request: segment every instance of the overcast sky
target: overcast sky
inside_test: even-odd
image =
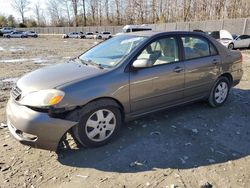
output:
[[[19,14],[12,8],[11,4],[11,0],[0,0],[0,15],[2,15],[7,16],[12,15],[18,20],[22,19],[21,18]],[[30,18],[28,17],[32,16],[33,12],[32,13],[34,5],[37,1],[40,1],[41,7],[41,8],[45,8],[46,4],[46,0],[30,0],[31,4],[30,5],[30,11],[25,14],[25,17]]]

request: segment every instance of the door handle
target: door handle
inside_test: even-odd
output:
[[[182,67],[176,67],[174,70],[174,72],[179,73],[184,70],[183,69]]]

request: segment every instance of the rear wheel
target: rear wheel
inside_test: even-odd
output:
[[[228,49],[234,50],[232,49],[234,49],[234,45],[235,44],[231,43],[228,45]]]
[[[73,133],[76,139],[84,146],[91,147],[95,147],[103,145],[109,142],[119,134],[122,123],[121,112],[118,107],[118,106],[115,102],[108,100],[100,100],[91,103],[87,105],[81,110],[80,114],[80,120],[77,126],[73,127]]]
[[[229,80],[225,77],[220,77],[215,84],[210,94],[208,101],[210,106],[215,107],[217,107],[223,105],[226,101],[228,97],[231,84],[230,84]]]

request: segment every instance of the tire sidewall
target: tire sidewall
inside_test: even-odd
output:
[[[106,144],[116,137],[120,131],[122,123],[122,119],[120,110],[117,108],[113,106],[102,106],[104,107],[99,107],[95,109],[91,110],[80,118],[80,120],[78,124],[79,125],[75,127],[75,131],[74,131],[79,140],[82,145],[90,147],[96,147],[101,146]],[[87,135],[86,132],[86,123],[90,116],[95,112],[102,109],[110,110],[113,114],[114,113],[116,120],[116,126],[113,132],[106,140],[98,142],[90,140]]]
[[[212,92],[210,96],[210,100],[212,100],[211,102],[214,104],[212,105],[216,107],[221,106],[226,102],[229,95],[230,88],[231,88],[229,80],[225,77],[223,77],[219,78],[219,79],[214,86]],[[222,82],[225,82],[227,84],[228,90],[227,95],[225,99],[222,103],[217,103],[215,99],[215,94],[217,86]]]
[[[233,50],[234,48],[234,44],[232,43],[230,43],[228,47],[229,49]]]

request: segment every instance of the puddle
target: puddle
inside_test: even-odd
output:
[[[46,62],[48,62],[48,60],[41,58],[32,58],[31,60],[36,64],[42,64]]]
[[[17,63],[30,62],[42,66],[46,66],[51,65],[57,63],[61,63],[65,62],[65,59],[70,59],[70,57],[59,57],[51,56],[50,58],[50,56],[45,58],[43,57],[28,58],[14,59],[0,59],[0,63]]]
[[[14,46],[16,47],[12,46],[9,48],[10,53],[11,52],[16,52],[25,50],[25,47],[23,46]]]
[[[12,59],[0,60],[0,63],[15,63],[22,62],[29,61],[29,59],[25,58],[21,59]]]
[[[13,77],[9,78],[5,78],[1,80],[0,78],[0,89],[2,90],[11,89],[16,83],[19,78],[20,77]]]

